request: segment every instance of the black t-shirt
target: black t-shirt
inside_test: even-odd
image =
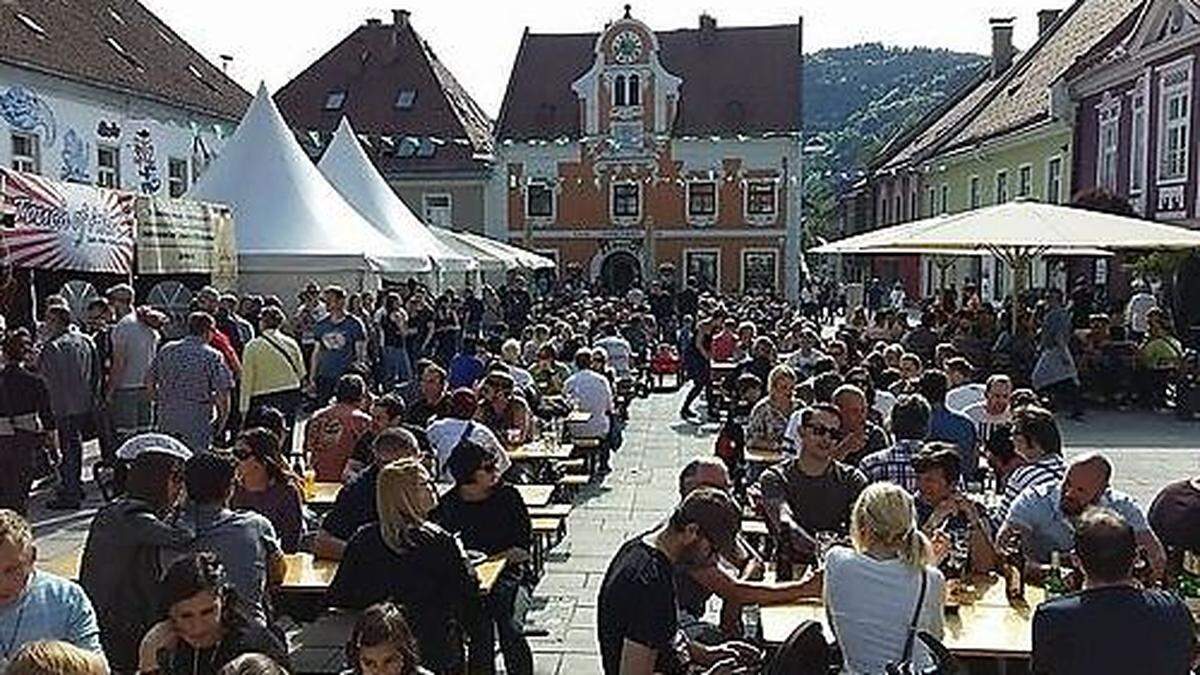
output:
[[[514,547],[529,550],[532,538],[530,516],[519,492],[513,486],[502,484],[496,487],[486,500],[475,502],[462,500],[457,489],[450,491],[440,502],[430,517],[450,533],[460,533],[465,548],[493,555]]]
[[[765,501],[782,500],[789,504],[794,520],[810,534],[823,531],[844,533],[848,531],[851,509],[858,496],[868,483],[864,474],[858,469],[839,462],[832,462],[821,476],[809,476],[800,469],[799,458],[792,458],[767,468],[759,480],[760,493]]]
[[[379,471],[378,467],[373,464],[355,477],[340,490],[333,506],[322,523],[322,529],[342,541],[347,541],[361,527],[378,519],[376,501],[376,484]]]
[[[1039,606],[1034,614],[1031,671],[1034,675],[1183,675],[1189,673],[1194,636],[1194,623],[1187,606],[1173,594],[1159,590],[1143,590],[1125,586],[1086,590],[1049,601]]]
[[[416,401],[412,403],[406,411],[405,416],[405,422],[424,428],[435,419],[447,417],[449,413],[449,396],[443,396],[434,404],[430,404],[423,396],[419,396]]]
[[[259,653],[270,657],[285,668],[290,668],[286,647],[274,635],[263,626],[253,621],[247,621],[228,632],[214,648],[195,650],[185,641],[179,640],[175,649],[161,651],[157,657],[161,675],[216,675],[227,663],[244,654]]]
[[[1165,546],[1174,553],[1181,555],[1183,550],[1200,554],[1200,493],[1190,480],[1182,480],[1168,485],[1156,496],[1148,512],[1148,520],[1153,530]]]
[[[661,551],[644,543],[640,535],[622,546],[611,561],[601,585],[598,598],[597,615],[598,635],[604,671],[607,675],[619,674],[623,642],[628,639],[657,651],[660,664],[674,656],[673,644],[678,632],[673,564]]]

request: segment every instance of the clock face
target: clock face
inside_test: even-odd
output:
[[[613,59],[617,62],[623,64],[628,64],[634,62],[640,57],[642,50],[642,40],[635,32],[627,30],[617,35],[613,41],[612,46]]]

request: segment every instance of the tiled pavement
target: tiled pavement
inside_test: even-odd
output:
[[[665,516],[676,501],[677,472],[691,457],[712,452],[715,425],[698,428],[679,419],[677,413],[681,394],[657,394],[634,403],[623,449],[613,457],[613,471],[600,486],[589,486],[576,498],[577,505],[569,517],[567,537],[549,553],[545,575],[536,590],[530,624],[548,634],[532,638],[536,673],[547,675],[600,672],[595,634],[596,595],[610,556],[624,540],[649,528]],[[1116,463],[1115,486],[1134,495],[1145,506],[1165,483],[1199,472],[1196,449],[1200,448],[1200,423],[1181,422],[1163,414],[1102,412],[1091,414],[1084,423],[1064,422],[1068,456],[1092,450],[1102,450]],[[86,532],[91,510],[63,516],[42,509],[46,496],[35,497],[33,512],[40,555],[44,557],[79,544]],[[299,659],[316,670],[338,658],[337,640],[316,639],[329,645]],[[343,626],[329,626],[317,632],[343,636],[347,633]],[[94,509],[98,502],[94,497],[86,505]],[[298,671],[310,670],[297,662]]]

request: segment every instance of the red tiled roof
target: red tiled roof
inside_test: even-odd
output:
[[[490,120],[409,23],[397,30],[393,25],[374,22],[361,26],[275,93],[274,99],[290,125],[300,131],[314,131],[326,136],[334,131],[343,115],[347,116],[355,130],[374,144],[366,149],[386,172],[450,171],[483,168],[492,151]],[[436,148],[432,157],[400,157],[392,150],[405,137],[435,139]],[[327,95],[335,90],[347,93],[343,106],[337,110],[325,110]],[[396,107],[397,96],[405,89],[417,93],[410,108]]]
[[[20,67],[36,69],[63,77],[130,92],[166,103],[234,121],[239,120],[250,102],[250,95],[200,54],[137,0],[3,0],[0,4],[0,61]]]
[[[704,38],[699,28],[657,32],[660,60],[665,69],[682,79],[679,110],[672,129],[675,136],[746,134],[798,131],[801,127],[801,33],[798,25],[716,28],[711,38]],[[525,33],[515,62],[497,124],[497,138],[516,140],[580,136],[579,102],[570,85],[593,65],[596,34],[537,34]]]

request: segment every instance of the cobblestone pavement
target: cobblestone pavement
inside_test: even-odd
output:
[[[589,486],[576,498],[577,505],[569,517],[567,537],[549,554],[545,575],[537,587],[530,625],[546,634],[532,639],[537,674],[600,673],[595,631],[596,595],[611,555],[623,541],[655,525],[676,504],[677,472],[692,457],[711,453],[716,425],[699,427],[680,420],[677,413],[682,394],[656,394],[634,402],[624,448],[613,457],[613,471],[600,486]],[[1181,422],[1166,414],[1094,412],[1083,422],[1063,422],[1069,457],[1087,451],[1103,451],[1115,462],[1114,486],[1132,494],[1145,507],[1165,483],[1194,474],[1200,467],[1196,451],[1200,443],[1200,424]],[[36,496],[33,509],[39,555],[45,557],[80,544],[99,499],[92,493],[84,511],[67,515],[46,511],[43,506],[49,495]]]

